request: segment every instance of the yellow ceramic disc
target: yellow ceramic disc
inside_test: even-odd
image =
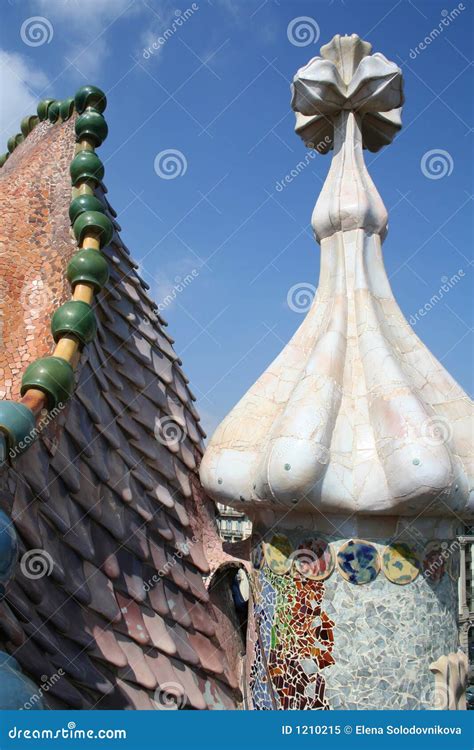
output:
[[[292,563],[292,547],[288,538],[282,534],[274,534],[269,542],[264,542],[264,555],[267,566],[277,575],[284,575],[290,570]]]
[[[406,543],[402,542],[397,542],[387,546],[383,551],[382,556],[382,569],[387,579],[396,584],[403,585],[413,582],[418,577],[421,567],[421,562],[419,556],[414,548]]]

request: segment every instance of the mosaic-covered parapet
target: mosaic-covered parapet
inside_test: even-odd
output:
[[[259,635],[250,668],[250,684],[252,707],[256,709],[311,710],[326,710],[330,707],[325,694],[326,684],[324,677],[324,669],[334,663],[332,655],[334,640],[333,630],[334,623],[324,610],[324,583],[310,580],[301,576],[279,575],[266,566],[253,576],[254,615]]]
[[[305,518],[303,524],[276,524],[270,532],[254,537],[254,571],[252,575],[255,621],[250,650],[250,686],[253,708],[263,710],[290,708],[311,709],[375,709],[422,710],[440,708],[431,664],[444,655],[456,650],[458,643],[457,610],[457,569],[459,565],[459,548],[452,525],[428,519],[415,523],[387,519],[384,523],[347,521],[336,516],[322,520]],[[317,548],[321,550],[323,539],[337,557],[362,545],[377,556],[381,569],[372,574],[365,564],[349,574],[338,563],[323,580],[315,581],[303,574],[311,571],[312,540],[317,540]],[[278,548],[280,554],[264,554],[263,548]],[[409,570],[410,581],[398,579]],[[400,557],[406,565],[399,567]]]
[[[54,315],[82,285],[92,289],[97,332],[93,340],[76,350],[71,397],[51,411],[38,414],[35,440],[0,470],[0,506],[13,521],[18,540],[18,557],[0,603],[0,651],[8,651],[38,688],[47,684],[42,700],[47,708],[143,709],[180,708],[209,709],[236,708],[241,696],[203,580],[209,571],[201,540],[199,501],[194,499],[198,465],[203,449],[203,433],[188,381],[163,320],[119,234],[116,215],[107,198],[105,185],[98,179],[87,185],[92,191],[72,200],[70,166],[76,153],[75,113],[63,121],[60,105],[58,119],[53,125],[45,111],[41,120],[9,157],[0,172],[3,201],[0,219],[0,306],[4,322],[0,383],[1,396],[11,401],[19,400],[22,376],[30,364],[51,355],[54,342],[50,329]],[[99,211],[113,226],[112,238],[100,248],[101,237],[96,237],[95,247],[79,247],[71,230],[81,213]],[[102,221],[95,216],[79,223],[98,231]]]
[[[459,543],[456,539],[424,539],[414,526],[413,532],[394,527],[394,536],[385,542],[385,546],[375,545],[372,541],[351,538],[343,543],[338,542],[336,537],[328,535],[307,534],[302,537],[301,526],[297,526],[298,532],[296,545],[290,540],[296,537],[293,529],[290,535],[277,531],[278,524],[263,536],[254,533],[252,540],[252,564],[254,570],[268,569],[272,574],[323,582],[335,573],[356,586],[372,583],[381,572],[390,581],[398,585],[409,585],[421,574],[430,579],[433,584],[439,582],[444,575],[449,575],[455,580],[457,576],[456,563]],[[455,533],[451,525],[444,528],[444,533]],[[440,533],[435,525],[432,533]]]

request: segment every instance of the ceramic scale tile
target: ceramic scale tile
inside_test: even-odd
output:
[[[126,247],[122,243],[102,181],[94,189],[102,212],[113,224],[113,237],[102,251],[109,264],[110,278],[93,303],[98,334],[78,358],[72,398],[44,428],[33,446],[0,472],[0,507],[12,515],[20,545],[20,561],[32,550],[52,568],[36,581],[22,575],[19,562],[0,606],[0,650],[12,653],[24,672],[37,682],[64,667],[64,675],[43,698],[47,706],[69,708],[156,708],[156,686],[168,682],[174,685],[180,708],[234,708],[240,698],[235,679],[230,673],[202,576],[209,570],[199,540],[199,512],[191,529],[188,509],[193,496],[189,474],[195,475],[202,450],[202,435],[192,395],[169,336]],[[0,170],[0,185],[4,208],[0,222],[0,280],[3,329],[0,351],[1,397],[18,400],[23,370],[34,359],[51,354],[53,343],[50,332],[51,316],[71,295],[65,269],[76,250],[68,215],[71,198],[70,164],[76,149],[76,113],[60,122],[41,121],[16,148]]]

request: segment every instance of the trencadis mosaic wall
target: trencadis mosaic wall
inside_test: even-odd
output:
[[[253,572],[254,623],[255,629],[249,649],[253,654],[250,670],[250,688],[253,707],[257,709],[424,709],[437,707],[434,698],[434,677],[429,668],[433,661],[457,647],[457,544],[455,540],[403,539],[389,540],[335,539],[327,535],[304,536],[293,530],[261,539],[254,537]],[[424,668],[419,669],[421,655]]]

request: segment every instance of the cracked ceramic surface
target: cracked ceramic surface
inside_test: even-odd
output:
[[[325,107],[334,133],[334,153],[329,173],[313,212],[312,225],[322,251],[319,287],[310,311],[290,342],[218,427],[209,444],[200,469],[203,486],[217,502],[240,507],[254,517],[259,508],[273,508],[367,515],[372,514],[445,516],[469,513],[472,452],[472,411],[470,399],[414,333],[394,299],[382,258],[382,243],[387,230],[387,212],[365,166],[363,154],[365,112],[393,112],[404,102],[399,69],[380,55],[367,56],[371,46],[354,36],[336,39],[324,48],[326,60],[317,57],[296,74],[294,104],[301,108],[304,99],[306,116],[318,118]]]

